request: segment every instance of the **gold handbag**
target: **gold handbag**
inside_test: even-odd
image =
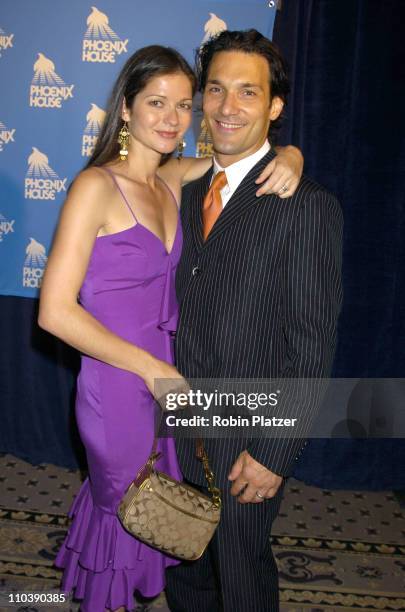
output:
[[[221,492],[214,484],[214,476],[209,466],[208,458],[201,439],[197,440],[197,457],[202,461],[211,498],[185,483],[177,481],[164,473],[154,469],[154,464],[162,453],[156,453],[157,440],[155,436],[152,451],[148,460],[126,492],[118,508],[118,516],[125,529],[141,541],[165,553],[184,560],[196,560],[201,557],[219,524],[221,508]]]

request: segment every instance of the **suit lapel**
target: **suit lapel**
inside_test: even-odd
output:
[[[255,193],[260,186],[254,182],[264,168],[276,155],[272,148],[250,171],[243,180],[221,213],[213,227],[205,243],[202,242],[201,229],[202,224],[201,217],[201,212],[202,204],[205,192],[199,202],[200,228],[200,244],[205,246],[209,244],[214,240],[228,227],[234,223],[237,218],[258,202]]]
[[[213,171],[212,166],[207,173],[200,179],[196,181],[195,187],[192,194],[192,198],[190,203],[191,209],[191,229],[196,248],[199,250],[203,247],[204,243],[202,233],[202,207],[205,196],[209,188]]]

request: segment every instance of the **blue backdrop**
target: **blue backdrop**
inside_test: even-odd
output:
[[[176,47],[193,64],[193,50],[198,47],[206,36],[223,29],[243,29],[254,27],[271,38],[276,9],[266,0],[169,0],[155,0],[148,2],[129,0],[97,0],[97,6],[82,0],[41,0],[30,3],[13,0],[2,0],[0,16],[0,82],[2,86],[0,120],[0,294],[28,297],[37,297],[60,208],[70,182],[86,161],[91,152],[100,129],[109,92],[120,69],[131,54],[141,46],[157,43]],[[186,137],[186,154],[203,156],[211,151],[201,124],[201,114],[196,110],[193,126]]]
[[[43,461],[76,467],[80,449],[73,421],[74,382],[78,364],[78,353],[37,327],[37,300],[14,296],[35,297],[38,288],[23,285],[25,267],[26,285],[39,284],[66,186],[83,164],[97,132],[109,88],[128,55],[142,44],[161,42],[178,47],[191,61],[193,49],[199,45],[207,30],[225,22],[228,28],[256,27],[264,33],[273,32],[274,9],[268,7],[269,0],[176,0],[164,1],[120,0],[97,2],[98,15],[85,0],[37,0],[33,2],[0,0],[0,295],[0,308],[0,379],[3,383],[1,401],[0,451],[13,453],[36,464]],[[293,88],[287,109],[286,130],[280,142],[298,144],[304,151],[307,173],[338,195],[345,211],[344,303],[334,375],[342,377],[403,377],[405,369],[405,211],[404,207],[405,161],[405,139],[400,137],[405,96],[405,50],[401,29],[396,26],[405,18],[405,5],[397,0],[356,0],[341,2],[283,0],[273,35],[290,64]],[[312,440],[297,465],[295,476],[313,485],[335,488],[405,488],[405,445],[403,440],[341,440]],[[65,87],[64,96],[50,95],[53,99],[63,98],[60,109],[30,106],[31,85]],[[25,198],[25,178],[56,181],[55,200]],[[201,117],[196,113],[194,128],[187,137],[187,152],[204,154],[210,149],[201,130]],[[59,92],[33,89],[34,99]],[[45,183],[28,183],[28,189],[46,189]],[[89,58],[108,61],[82,61],[83,46]],[[375,74],[387,77],[376,81]]]

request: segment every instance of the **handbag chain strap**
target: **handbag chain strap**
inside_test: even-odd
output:
[[[222,504],[221,496],[221,492],[219,488],[215,486],[215,477],[213,472],[210,467],[208,456],[201,438],[196,438],[196,457],[202,462],[206,481],[207,479],[208,490],[211,495],[213,505],[216,509],[220,509]],[[157,435],[155,435],[151,453],[144,467],[148,471],[152,470],[155,462],[161,457],[162,453],[157,452]],[[157,432],[159,432],[161,423],[163,416],[163,411],[161,411]]]
[[[215,508],[220,509],[222,503],[221,496],[221,492],[219,488],[215,486],[215,479],[214,474],[210,467],[207,453],[204,447],[203,440],[199,437],[196,441],[196,455],[198,459],[202,461],[205,475],[208,485],[208,489],[211,495],[213,504]]]

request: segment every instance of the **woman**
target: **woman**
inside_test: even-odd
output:
[[[78,349],[83,355],[77,395],[76,412],[79,429],[87,454],[89,475],[74,502],[70,514],[74,519],[67,538],[58,554],[56,564],[64,568],[63,591],[75,590],[75,597],[83,600],[81,611],[86,612],[133,609],[133,594],[136,589],[145,597],[156,596],[164,587],[164,570],[177,561],[143,544],[124,531],[116,516],[119,501],[150,453],[154,434],[153,379],[183,379],[173,365],[172,336],[176,328],[177,308],[174,286],[174,274],[181,253],[182,237],[178,207],[182,183],[201,176],[210,166],[211,160],[172,160],[161,167],[162,156],[171,154],[190,125],[195,78],[191,68],[175,50],[153,45],[138,51],[126,63],[113,90],[104,125],[94,153],[87,167],[75,180],[65,203],[42,286],[39,325]],[[157,448],[163,455],[156,467],[178,479],[181,475],[176,458],[173,439],[161,439]],[[272,182],[292,185],[298,181],[280,162]]]

